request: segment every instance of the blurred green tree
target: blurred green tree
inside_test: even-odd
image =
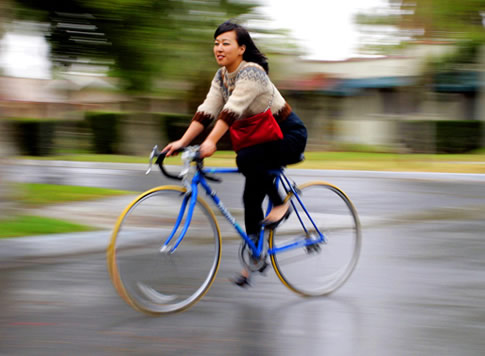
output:
[[[184,0],[48,0],[11,0],[15,3],[16,19],[32,19],[50,23],[50,30],[46,35],[51,47],[51,60],[58,69],[68,67],[94,70],[108,68],[111,75],[121,78],[125,89],[132,92],[148,92],[156,89],[161,81],[167,82],[176,79],[185,78],[191,82],[207,81],[209,67],[213,73],[213,59],[210,49],[213,31],[222,21],[251,13],[258,4],[252,1],[204,0],[194,1]]]
[[[355,21],[361,25],[377,32],[381,26],[389,26],[398,30],[389,35],[396,40],[390,42],[393,46],[386,46],[390,43],[379,43],[368,48],[378,52],[389,50],[397,43],[401,45],[411,40],[446,40],[451,41],[465,47],[465,53],[459,54],[461,62],[476,58],[477,53],[475,49],[485,42],[484,20],[485,12],[485,2],[481,0],[449,0],[445,1],[427,0],[388,0],[388,6],[386,10],[369,13],[361,13],[357,15]]]
[[[446,38],[458,40],[478,39],[485,40],[485,35],[483,28],[483,13],[485,10],[485,2],[481,0],[450,0],[444,1],[422,0],[401,0],[401,6],[400,27],[405,28],[420,29],[420,37],[441,39]],[[397,0],[391,0],[392,2],[397,3]]]

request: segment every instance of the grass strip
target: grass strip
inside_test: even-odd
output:
[[[319,152],[305,151],[305,160],[299,164],[290,166],[293,168],[310,169],[388,171],[411,171],[434,172],[463,173],[485,173],[485,150],[479,150],[473,153],[463,154],[409,154],[362,152],[339,152],[335,151]],[[45,157],[41,159],[54,160],[94,162],[139,163],[148,164],[148,152],[146,157],[115,155],[105,155],[89,154]],[[219,151],[205,160],[205,166],[235,167],[235,153],[231,151]],[[166,158],[166,165],[181,165],[180,156]],[[34,157],[21,157],[25,159]]]
[[[38,208],[44,206],[55,204],[60,204],[68,202],[85,201],[93,200],[134,193],[129,191],[90,187],[58,185],[34,183],[16,183],[13,190],[17,201],[22,208]],[[27,236],[49,234],[68,233],[97,230],[95,228],[59,219],[27,215],[16,215],[0,220],[0,238]]]
[[[22,215],[4,220],[0,220],[0,238],[5,238],[51,234],[78,232],[92,231],[95,230],[94,228],[57,219],[44,217],[26,215]]]
[[[16,184],[16,188],[18,191],[18,200],[25,206],[32,207],[69,202],[94,200],[114,196],[124,195],[134,193],[129,191],[92,187],[77,186],[57,185],[37,183],[22,183],[20,184]]]

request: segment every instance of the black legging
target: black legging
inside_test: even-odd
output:
[[[282,205],[283,200],[276,188],[274,184],[274,176],[269,173],[269,170],[277,169],[288,164],[295,163],[301,160],[301,156],[305,148],[307,137],[307,132],[302,122],[295,113],[291,113],[286,120],[280,123],[281,128],[284,136],[282,140],[251,146],[238,151],[236,159],[237,166],[246,178],[243,196],[243,201],[245,209],[245,225],[247,234],[258,234],[260,227],[260,223],[264,217],[262,202],[267,194],[273,205]]]

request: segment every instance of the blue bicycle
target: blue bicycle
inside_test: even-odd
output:
[[[239,252],[242,263],[251,271],[261,271],[266,267],[268,257],[278,277],[289,289],[303,296],[320,296],[327,295],[343,285],[356,267],[361,248],[361,231],[357,212],[347,195],[334,185],[321,181],[316,181],[298,185],[288,178],[283,169],[275,171],[275,184],[286,193],[286,201],[291,201],[292,213],[286,222],[274,230],[261,229],[259,240],[256,244],[249,238],[234,217],[238,212],[228,210],[208,183],[221,181],[216,175],[238,173],[238,169],[205,168],[202,160],[198,158],[198,146],[186,147],[182,154],[183,168],[179,174],[169,173],[163,163],[165,157],[155,145],[150,156],[148,174],[155,159],[163,174],[167,177],[182,181],[183,185],[167,185],[156,187],[141,194],[124,209],[115,226],[107,252],[108,267],[115,289],[126,302],[137,310],[151,314],[163,314],[186,310],[202,298],[214,282],[221,261],[221,232],[214,212],[199,194],[200,187],[242,238]],[[272,208],[268,202],[267,213]]]

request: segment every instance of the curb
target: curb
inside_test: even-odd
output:
[[[109,243],[111,230],[105,229],[100,231],[92,232],[31,236],[0,239],[0,268],[4,263],[22,260],[63,256],[87,253],[97,253],[105,251]],[[396,179],[442,181],[485,182],[485,174],[447,173],[407,172],[384,172],[380,171],[334,170],[294,169],[289,168],[291,176],[317,177],[321,179],[329,179],[333,177],[356,179],[363,178]],[[145,171],[147,164],[113,163],[57,161],[20,160],[9,166],[55,167],[94,170],[119,171],[120,175],[128,171]],[[360,217],[363,228],[368,224],[373,225],[380,218],[370,217]],[[381,217],[384,222],[390,217]]]
[[[5,266],[12,262],[17,262],[20,260],[29,260],[37,258],[43,258],[56,257],[88,253],[97,253],[105,251],[109,242],[111,231],[106,230],[102,231],[62,234],[45,235],[0,239],[0,268]]]
[[[414,179],[437,180],[485,181],[485,174],[475,173],[452,173],[430,172],[417,172],[379,171],[349,170],[303,169],[299,168],[288,168],[292,175],[300,175],[305,174],[311,176],[332,176],[341,177],[343,176],[355,178],[361,177],[370,178]],[[85,169],[119,171],[128,171],[145,172],[149,164],[137,163],[123,163],[101,162],[58,161],[52,161],[26,160],[21,160],[6,163],[7,166],[22,166]],[[170,165],[166,167],[178,167]]]

